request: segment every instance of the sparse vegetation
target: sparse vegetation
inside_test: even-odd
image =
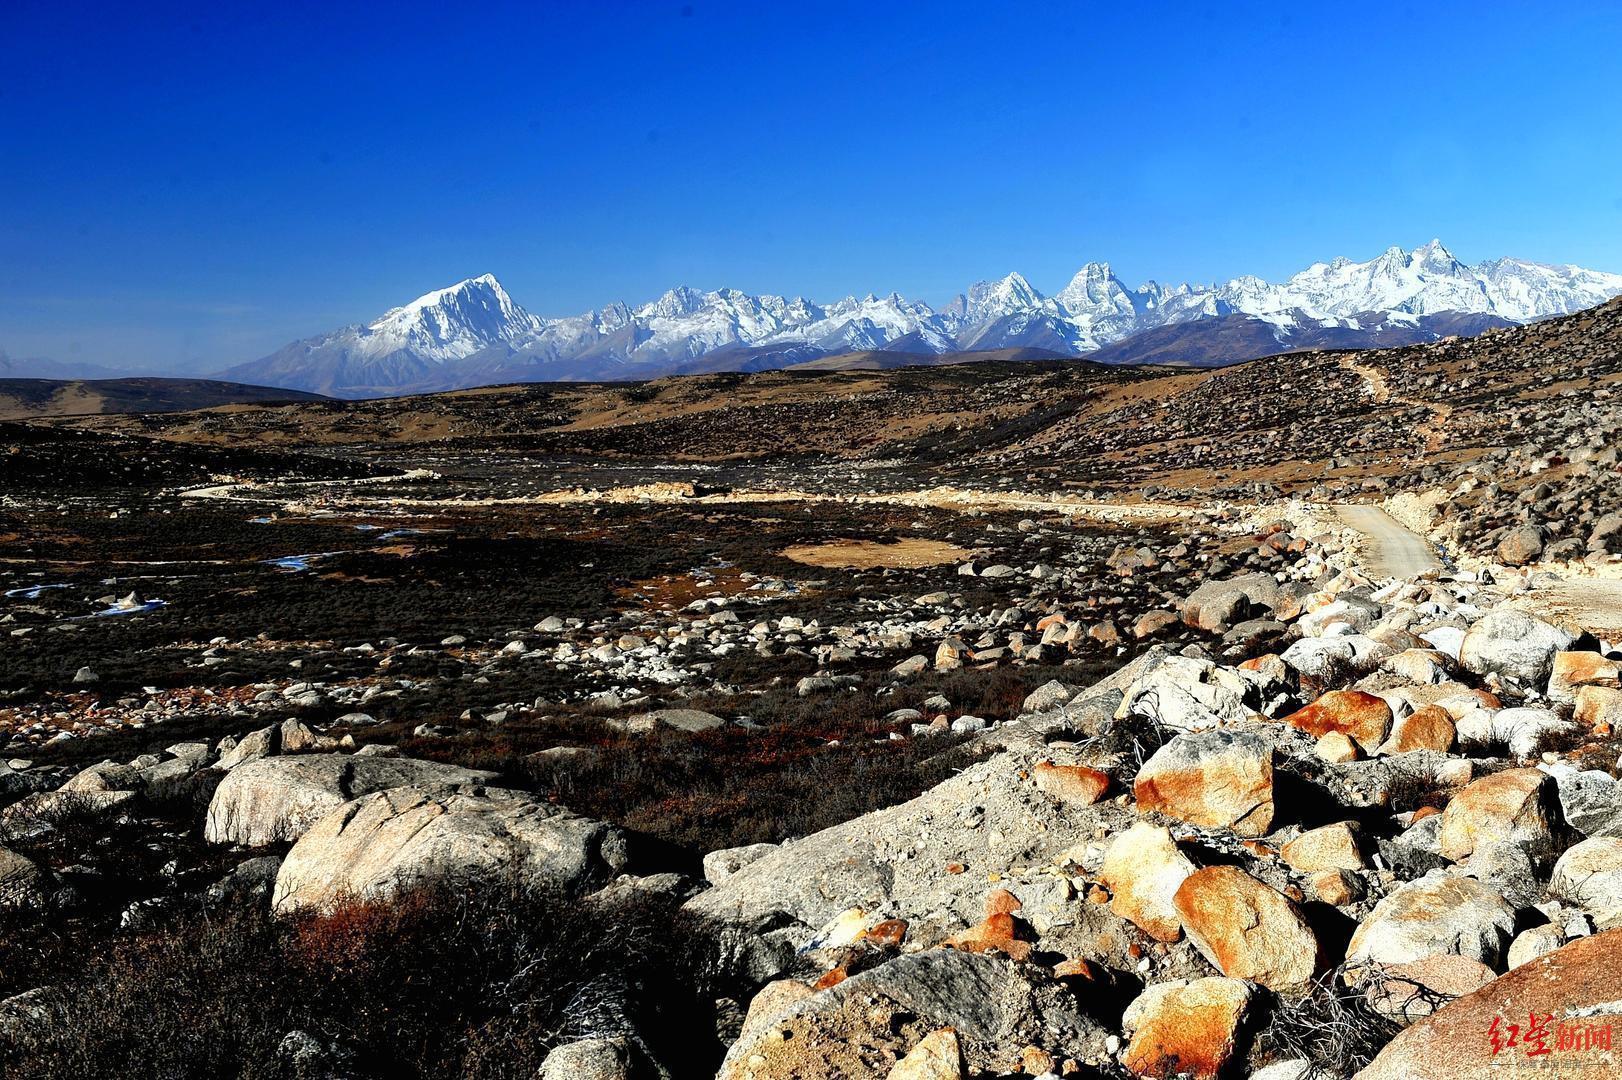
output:
[[[151,930],[111,939],[80,975],[49,988],[36,1004],[44,1017],[12,1025],[0,1037],[0,1071],[19,1080],[76,1080],[96,1076],[138,1076],[155,1080],[285,1080],[336,1073],[357,1078],[529,1078],[553,1046],[592,1034],[632,1034],[682,1076],[711,1076],[720,1053],[711,1011],[717,985],[714,945],[705,927],[678,914],[670,900],[632,890],[611,901],[585,903],[508,888],[473,890],[446,885],[420,887],[387,904],[353,902],[331,913],[280,920],[258,910],[188,911]]]

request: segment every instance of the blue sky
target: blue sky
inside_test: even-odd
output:
[[[1358,259],[1439,236],[1466,262],[1505,254],[1622,271],[1622,4],[1509,4],[728,3],[422,4],[127,5],[7,0],[0,26],[0,347],[15,356],[211,370],[261,355],[292,339],[359,320],[459,278],[493,271],[529,309],[550,316],[651,298],[673,284],[804,294],[816,299],[892,290],[940,303],[973,281],[1017,269],[1050,293],[1087,259],[1108,259],[1128,281],[1276,277],[1341,253]]]

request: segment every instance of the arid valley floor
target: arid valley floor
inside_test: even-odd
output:
[[[1622,1074],[1622,1051],[1593,1034],[1622,1015],[1609,970],[1622,943],[1622,652],[1622,300],[1574,316],[1406,349],[1285,355],[1212,371],[1044,362],[687,377],[646,383],[525,385],[373,401],[254,401],[173,412],[107,413],[91,390],[0,400],[0,1057],[5,1076],[86,1076],[122,1060],[129,1076],[923,1078],[1082,1076],[1434,1077],[1556,1075],[1488,1034],[1547,1014],[1554,1063],[1581,1076]]]

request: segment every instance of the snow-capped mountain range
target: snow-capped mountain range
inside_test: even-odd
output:
[[[894,293],[819,304],[802,298],[677,288],[636,309],[621,303],[572,317],[541,318],[519,306],[491,274],[427,294],[363,326],[353,326],[291,344],[268,357],[221,372],[223,378],[347,396],[384,395],[518,381],[650,378],[674,373],[783,367],[843,352],[878,350],[926,355],[1017,348],[1125,362],[1143,360],[1221,363],[1294,348],[1402,344],[1581,310],[1622,294],[1622,275],[1568,266],[1553,266],[1506,258],[1465,266],[1435,239],[1409,252],[1394,246],[1371,261],[1316,263],[1279,284],[1248,275],[1221,284],[1164,286],[1152,281],[1130,289],[1105,263],[1087,263],[1061,291],[1046,297],[1018,273],[974,285],[938,310]],[[1133,340],[1155,330],[1153,352],[1134,350]]]

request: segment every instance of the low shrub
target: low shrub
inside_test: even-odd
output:
[[[283,918],[248,909],[181,913],[156,930],[115,938],[74,978],[45,994],[35,1019],[0,1026],[0,1074],[21,1078],[145,1077],[160,1080],[231,1077],[246,1080],[318,1076],[532,1078],[552,1047],[590,1035],[627,1035],[678,1076],[712,1076],[721,1055],[711,1005],[717,992],[713,940],[706,927],[681,915],[674,900],[629,890],[616,901],[583,902],[506,886],[474,890],[445,885],[420,887],[389,902],[354,902],[329,913]]]

